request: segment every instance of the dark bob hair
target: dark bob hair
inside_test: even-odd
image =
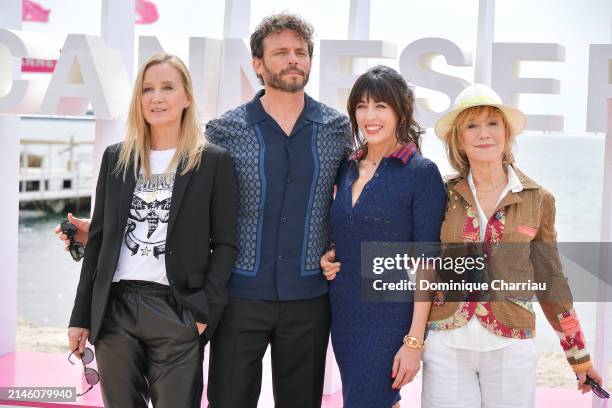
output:
[[[414,143],[418,152],[420,153],[420,139],[424,131],[413,117],[415,100],[413,91],[408,86],[403,77],[395,70],[387,66],[379,65],[369,69],[357,79],[350,93],[347,103],[347,111],[350,119],[355,147],[356,151],[367,150],[367,142],[360,133],[356,120],[356,107],[363,99],[386,103],[393,109],[398,119],[396,137],[399,144],[404,145]]]

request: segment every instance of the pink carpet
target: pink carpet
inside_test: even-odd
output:
[[[54,387],[77,387],[77,392],[87,389],[87,385],[82,375],[82,369],[80,365],[73,366],[69,364],[64,354],[41,353],[20,352],[7,354],[0,357],[0,387],[33,387],[37,386]],[[591,408],[591,394],[582,395],[574,390],[537,388],[536,408]],[[86,395],[77,399],[77,403],[19,403],[12,401],[0,400],[0,405],[7,405],[27,407],[51,407],[55,408],[74,407],[103,407],[99,384]],[[402,389],[402,408],[420,408],[420,381],[416,381]],[[264,379],[259,407],[264,408],[270,408],[274,407],[271,388]],[[322,408],[342,408],[342,398],[341,390],[332,395],[324,396]],[[206,399],[203,398],[202,406],[206,407]]]

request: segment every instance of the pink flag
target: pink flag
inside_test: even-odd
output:
[[[136,12],[137,16],[136,20],[136,24],[152,24],[158,20],[159,16],[156,6],[153,2],[145,0],[136,0]]]
[[[56,60],[39,60],[24,58],[22,58],[21,70],[22,72],[37,73],[53,73],[57,62]]]
[[[47,23],[49,18],[50,9],[45,9],[40,5],[31,0],[23,0],[22,7],[22,20],[36,22]]]

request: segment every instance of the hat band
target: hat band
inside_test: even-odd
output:
[[[474,106],[485,105],[498,105],[502,102],[495,100],[491,97],[479,95],[481,96],[477,96],[463,100],[457,104],[457,108],[462,108]]]

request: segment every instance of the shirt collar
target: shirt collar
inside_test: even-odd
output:
[[[394,151],[386,156],[384,157],[398,160],[405,165],[409,162],[410,159],[414,156],[417,151],[415,143],[408,143],[410,144],[400,146]],[[350,160],[359,161],[365,157],[367,153],[367,149],[361,149],[351,155]]]
[[[507,184],[502,193],[502,198],[507,192],[512,191],[513,193],[517,193],[523,190],[524,188],[516,173],[511,165],[507,165],[506,168],[508,179]],[[471,168],[470,170],[467,179],[468,184],[475,197],[476,188],[474,183]]]
[[[523,190],[524,188],[523,184],[522,184],[514,170],[513,166],[508,165],[507,167],[508,175],[508,186],[512,192],[517,193]]]
[[[261,88],[255,95],[252,100],[246,104],[247,125],[251,126],[259,122],[267,120],[270,116],[265,111],[261,103],[260,98],[265,94],[265,90]],[[304,118],[309,121],[319,123],[323,123],[323,122],[320,104],[308,95],[305,93],[305,103],[303,113]]]

